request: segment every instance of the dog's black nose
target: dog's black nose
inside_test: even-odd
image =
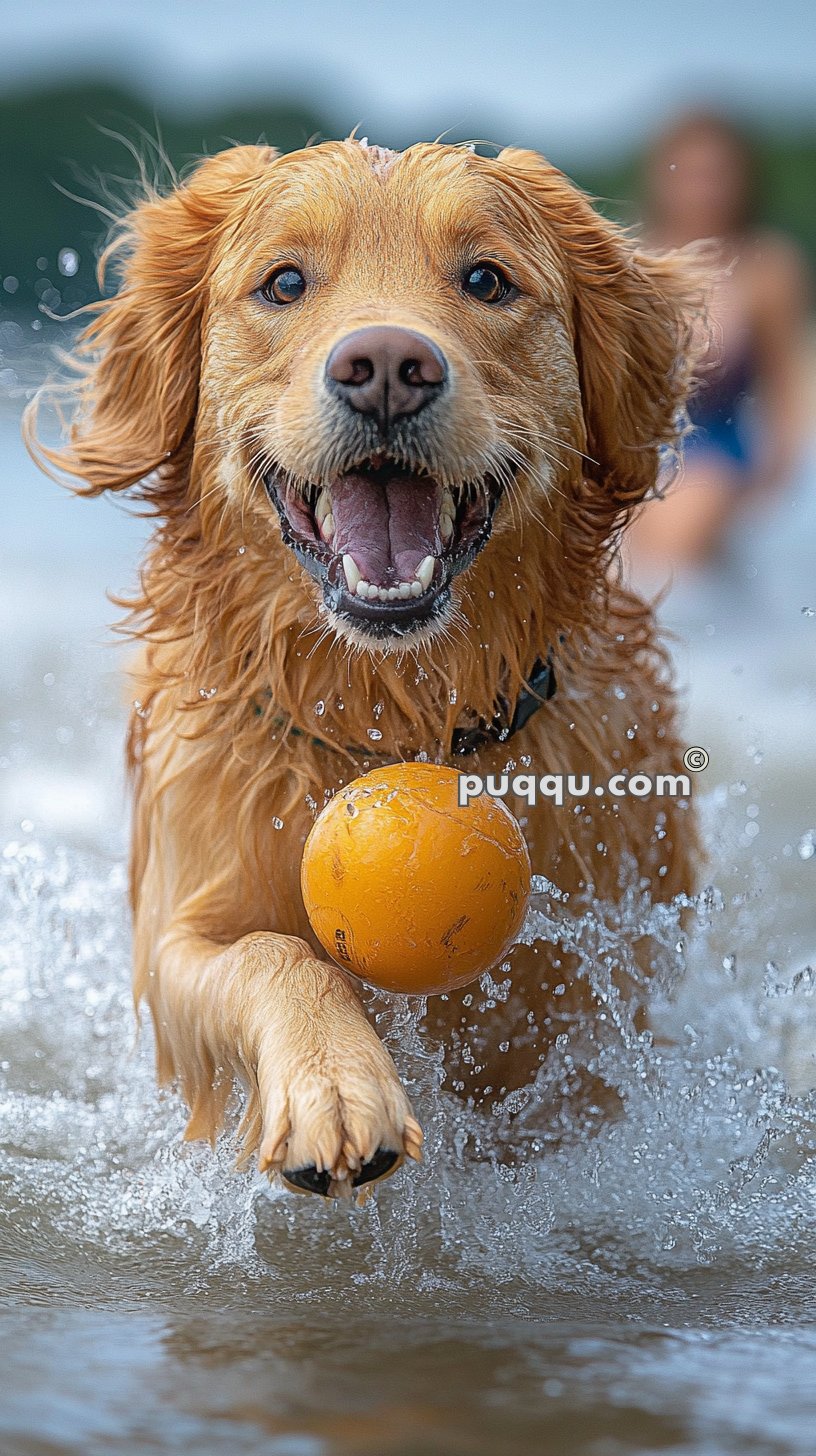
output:
[[[417,413],[445,387],[448,374],[445,358],[437,346],[424,336],[408,329],[382,325],[360,329],[347,336],[334,347],[326,363],[326,379],[332,391],[338,394],[357,412],[376,417],[383,431],[398,418]]]

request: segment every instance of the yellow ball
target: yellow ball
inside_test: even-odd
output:
[[[317,819],[306,841],[301,868],[302,895],[311,924],[324,949],[339,963],[369,983],[388,991],[420,995],[445,992],[463,985],[496,966],[516,938],[523,921],[530,892],[531,870],[527,847],[516,819],[502,802],[485,794],[459,806],[457,770],[430,764],[410,763],[389,766],[363,775],[333,797]]]

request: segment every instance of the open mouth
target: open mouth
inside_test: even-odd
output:
[[[273,470],[266,476],[266,488],[280,515],[283,539],[314,578],[321,583],[326,606],[333,612],[376,637],[407,635],[446,611],[453,577],[468,566],[489,539],[494,513],[503,489],[492,475],[454,487],[444,486],[424,471],[410,472],[392,462],[372,461],[321,485],[294,486],[286,482],[282,472]]]

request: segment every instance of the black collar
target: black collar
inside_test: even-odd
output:
[[[551,654],[544,660],[536,659],[525,688],[520,692],[511,715],[509,702],[503,697],[499,698],[499,709],[490,723],[481,718],[475,726],[454,729],[451,744],[452,756],[465,757],[493,743],[504,743],[522,728],[544,703],[553,698],[558,690]],[[288,731],[296,736],[309,736],[314,744],[331,749],[336,746],[295,726],[290,726]],[[364,752],[366,758],[383,757],[375,752],[359,749],[348,750],[357,756]],[[263,706],[256,700],[253,705],[255,714],[261,716],[264,712]],[[272,721],[279,727],[285,726],[285,719],[277,718]],[[264,696],[271,699],[271,692]]]
[[[458,728],[453,731],[451,749],[453,756],[466,756],[476,752],[494,742],[505,742],[523,727],[541,706],[555,696],[557,685],[551,654],[545,660],[537,659],[530,674],[527,687],[521,691],[511,715],[510,705],[504,697],[499,699],[499,709],[491,722],[482,719],[474,728]]]

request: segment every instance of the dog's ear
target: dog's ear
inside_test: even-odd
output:
[[[498,161],[516,174],[515,197],[525,199],[541,229],[560,249],[566,261],[573,300],[573,324],[586,434],[585,477],[601,487],[596,498],[615,516],[640,501],[656,480],[660,447],[675,444],[684,423],[684,407],[703,333],[699,325],[705,302],[706,259],[692,250],[657,256],[638,249],[622,229],[597,213],[584,193],[536,153],[507,148]]]
[[[203,160],[189,178],[168,195],[147,197],[124,218],[117,234],[100,259],[99,286],[104,287],[106,264],[119,263],[120,287],[114,296],[88,307],[93,318],[78,338],[72,361],[80,373],[79,384],[56,386],[55,403],[67,392],[75,409],[66,447],[52,450],[37,439],[37,399],[28,409],[25,429],[29,445],[38,460],[77,479],[77,493],[91,496],[136,485],[175,455],[187,436],[195,414],[198,393],[201,325],[214,247],[243,197],[277,155],[266,146],[239,146]]]

